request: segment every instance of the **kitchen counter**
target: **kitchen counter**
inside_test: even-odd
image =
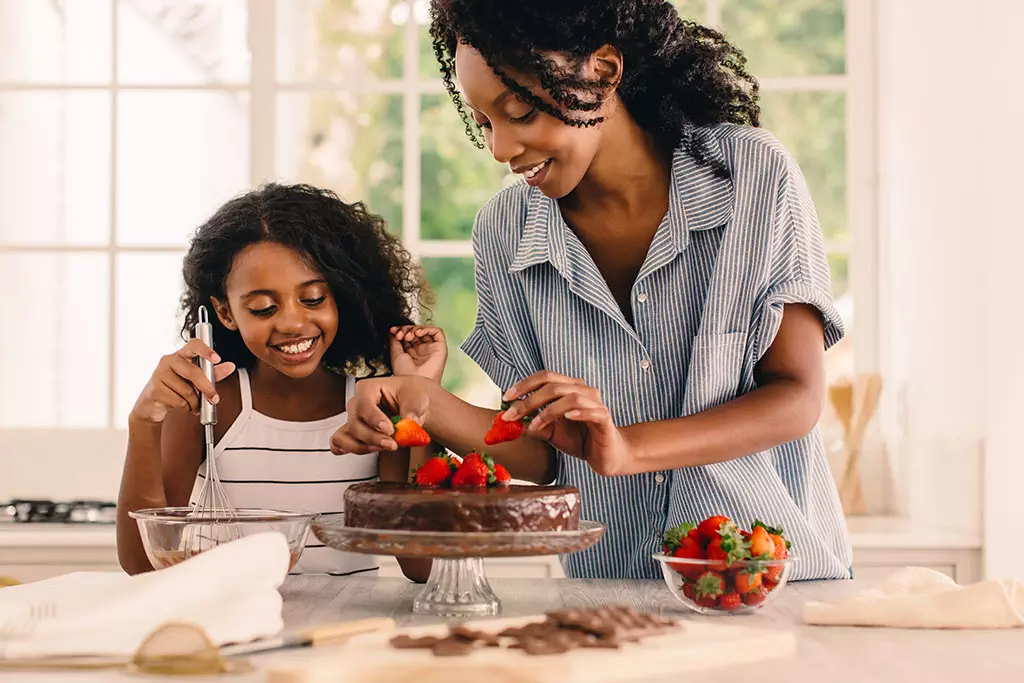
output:
[[[1023,630],[975,631],[937,631],[805,626],[802,622],[802,604],[808,600],[832,600],[867,586],[865,581],[790,583],[772,604],[753,616],[705,617],[689,611],[674,599],[661,581],[507,580],[496,579],[491,581],[508,617],[530,615],[567,606],[592,606],[612,603],[627,604],[646,611],[655,611],[685,620],[702,620],[793,632],[797,638],[797,656],[701,672],[687,672],[686,681],[715,683],[751,679],[762,683],[820,681],[839,683],[867,681],[908,683],[913,681],[1024,680]],[[289,578],[282,589],[285,600],[284,616],[287,629],[372,616],[391,616],[401,625],[431,623],[433,619],[410,614],[411,604],[420,587],[401,579],[361,577],[338,578],[315,576]],[[107,671],[91,673],[0,674],[0,681],[31,683],[94,683],[113,681],[169,681],[181,679],[128,676]],[[251,658],[258,667],[274,666],[275,661],[295,661],[297,650]],[[261,672],[218,679],[240,683],[264,683],[267,674]],[[320,647],[303,655],[318,659],[331,653]],[[335,678],[315,680],[345,681],[342,663]],[[657,677],[658,681],[672,680],[671,671]]]

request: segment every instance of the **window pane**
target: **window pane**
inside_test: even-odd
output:
[[[487,376],[459,347],[471,331],[475,321],[477,301],[474,284],[473,258],[424,258],[422,263],[429,282],[436,296],[436,302],[433,307],[432,322],[443,328],[448,341],[449,355],[443,381],[444,387],[474,405],[497,408],[500,398],[500,391]]]
[[[178,303],[184,290],[182,275],[183,253],[160,254],[122,253],[117,256],[116,330],[115,427],[126,427],[129,413],[162,356],[178,348],[184,343],[179,334],[183,316],[178,315]]]
[[[0,254],[0,290],[12,294],[5,298],[5,331],[0,340],[0,428],[103,427],[107,425],[109,314],[108,258],[106,254],[23,254]]]
[[[496,162],[488,151],[475,148],[465,133],[465,127],[448,95],[423,96],[421,109],[421,236],[426,239],[469,239],[476,213],[502,186],[503,181],[513,183],[516,179],[507,166]]]
[[[0,95],[0,244],[105,244],[110,233],[111,118],[110,113],[110,96],[104,93],[74,92],[7,92]]]
[[[722,28],[728,39],[742,50],[748,59],[748,71],[759,77],[778,76],[801,76],[845,73],[845,48],[843,0],[728,0],[719,0],[721,6]]]
[[[118,243],[130,245],[184,245],[193,231],[223,203],[249,187],[249,110],[247,96],[230,93],[124,92],[119,96],[117,226]]]
[[[849,238],[846,217],[846,168],[845,95],[840,92],[769,92],[762,95],[762,125],[776,135],[797,160],[806,179],[819,217],[823,233],[827,240],[843,240]]]
[[[672,0],[672,4],[675,5],[681,17],[702,24],[706,24],[707,15],[706,0]]]
[[[44,83],[107,83],[111,77],[111,0],[64,0],[60,2],[47,2],[39,0],[1,0],[0,5],[0,81]]]
[[[400,234],[402,214],[402,161],[403,157],[402,100],[400,96],[378,95],[357,95],[339,92],[283,94],[279,96],[277,127],[277,176],[285,182],[303,182],[332,189],[347,201],[364,201],[372,212],[384,215],[392,232]]]
[[[404,26],[409,14],[409,6],[401,0],[279,0],[277,4],[278,78],[281,82],[360,82],[370,78],[384,79],[401,77],[403,68]]]
[[[840,380],[854,377],[855,368],[854,347],[855,326],[853,293],[849,290],[849,254],[834,253],[829,255],[833,294],[836,307],[844,323],[846,336],[825,353],[826,382],[830,385]],[[843,433],[842,425],[830,401],[826,401],[820,424],[823,435],[830,449],[840,444]]]
[[[167,0],[135,0],[118,4],[118,81],[126,83],[188,84],[219,83],[244,83],[249,80],[250,60],[248,33],[247,0],[208,0],[204,2],[176,3]]]

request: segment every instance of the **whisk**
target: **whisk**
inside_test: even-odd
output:
[[[238,515],[232,506],[218,475],[214,453],[214,426],[217,421],[217,409],[205,396],[201,394],[200,419],[204,427],[206,476],[187,519],[199,521],[187,525],[183,541],[185,556],[190,557],[220,544],[239,539],[242,535],[234,522]],[[199,306],[199,319],[194,328],[194,336],[204,342],[208,347],[213,348],[212,330],[206,306]],[[206,378],[214,384],[214,363],[200,356],[199,364]]]

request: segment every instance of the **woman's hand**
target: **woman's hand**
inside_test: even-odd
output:
[[[199,366],[192,361],[200,356],[215,363],[214,378],[217,383],[235,371],[235,364],[228,362],[221,363],[220,357],[208,346],[198,339],[192,339],[176,352],[162,357],[149,381],[140,395],[131,413],[133,419],[156,424],[162,423],[170,410],[188,411],[198,416],[200,405],[200,395],[205,395],[210,402],[215,404],[220,401],[215,386],[209,382]]]
[[[427,378],[439,383],[442,377],[448,353],[446,340],[442,328],[431,326],[407,325],[390,328],[391,340],[390,347],[391,365],[395,375],[416,375]]]
[[[396,450],[398,446],[392,437],[394,426],[384,408],[396,415],[411,419],[422,425],[430,405],[432,388],[440,388],[439,384],[423,377],[410,375],[366,379],[357,381],[353,397],[347,404],[347,422],[336,431],[331,440],[331,450],[336,454],[352,453],[357,454]]]
[[[525,433],[545,441],[562,452],[586,460],[595,472],[604,476],[612,476],[630,473],[633,462],[631,448],[619,429],[615,426],[598,390],[585,384],[582,380],[568,377],[551,371],[541,371],[523,380],[508,390],[503,398],[514,403],[505,413],[504,418],[511,421],[533,414]]]

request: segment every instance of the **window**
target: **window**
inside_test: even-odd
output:
[[[437,296],[433,317],[448,333],[452,354],[445,384],[473,402],[496,405],[498,391],[458,347],[474,322],[475,304],[469,236],[476,211],[507,179],[507,169],[470,145],[440,82],[427,33],[427,0],[3,0],[0,11],[0,287],[28,295],[9,297],[0,349],[0,427],[88,428],[124,426],[130,408],[159,358],[179,345],[176,303],[181,291],[180,262],[190,234],[225,198],[275,177],[327,186],[347,198],[366,200],[421,259]],[[855,307],[858,314],[856,345],[874,328],[860,315],[873,310],[857,287],[862,227],[851,209],[861,198],[853,181],[866,162],[857,154],[854,99],[863,95],[849,59],[854,34],[841,0],[771,3],[755,0],[679,0],[681,12],[720,27],[746,51],[764,89],[764,121],[796,155],[808,177],[828,242],[836,293],[850,328]],[[850,342],[830,354],[831,372],[847,371],[854,356]]]

